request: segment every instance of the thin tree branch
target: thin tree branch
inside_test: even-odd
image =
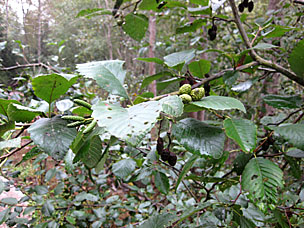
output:
[[[192,89],[197,88],[206,83],[217,79],[223,76],[226,72],[231,71],[239,71],[243,70],[259,65],[259,63],[255,61],[252,62],[244,65],[242,65],[236,68],[229,68],[215,74],[207,78],[203,79],[199,82],[192,86]],[[168,94],[164,94],[159,96],[157,96],[151,99],[152,100],[159,100],[167,96],[172,95],[178,95],[178,91],[173,92]]]
[[[295,3],[299,4],[304,5],[304,1],[302,0],[294,0],[293,3]]]
[[[0,160],[2,160],[6,158],[11,156],[25,147],[33,142],[31,139],[30,141],[26,143],[22,146],[21,147],[14,150],[9,153],[4,155],[0,157]]]
[[[250,56],[256,61],[260,64],[271,68],[284,75],[293,81],[294,81],[303,86],[304,86],[304,79],[299,77],[294,73],[283,67],[273,62],[267,60],[258,55],[252,48],[252,45],[243,26],[239,16],[237,6],[236,8],[235,1],[233,0],[229,0],[230,5],[238,28],[247,49],[250,49]]]
[[[302,108],[297,110],[293,112],[292,112],[286,117],[284,119],[277,123],[271,123],[267,124],[267,126],[272,125],[273,125],[277,126],[281,124],[287,120],[293,115],[301,111],[302,109]]]
[[[51,70],[57,73],[59,73],[61,72],[56,69],[50,66],[43,63],[29,63],[31,64],[26,64],[13,66],[4,68],[0,68],[0,71],[10,71],[23,68],[41,67],[42,67],[48,70]]]

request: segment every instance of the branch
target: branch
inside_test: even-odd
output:
[[[299,4],[304,5],[304,1],[302,0],[294,0],[293,3],[295,3]]]
[[[17,152],[21,150],[25,147],[33,142],[31,139],[30,141],[26,143],[22,146],[21,147],[14,150],[7,154],[0,157],[0,160],[2,160],[6,158],[11,156]]]
[[[207,78],[203,79],[199,82],[193,85],[192,88],[192,89],[197,88],[206,83],[217,79],[223,76],[226,72],[231,71],[239,71],[243,70],[259,65],[259,63],[255,61],[252,62],[244,65],[242,65],[236,68],[229,68],[215,74]],[[159,100],[170,95],[178,95],[178,91],[173,92],[168,94],[164,94],[159,96],[157,96],[151,99],[152,100],[154,101]]]
[[[304,79],[299,77],[294,73],[283,67],[275,63],[265,59],[258,55],[252,48],[251,42],[250,42],[246,32],[243,26],[239,16],[237,6],[236,8],[235,1],[233,0],[229,0],[230,5],[238,28],[247,49],[250,49],[250,56],[256,61],[260,64],[271,68],[276,70],[277,72],[281,73],[293,81],[294,81],[303,86],[304,86]]]
[[[61,72],[56,69],[43,63],[32,63],[30,64],[26,64],[13,66],[4,68],[0,68],[0,71],[10,71],[23,68],[42,67],[48,70],[51,70],[57,73],[59,73]]]

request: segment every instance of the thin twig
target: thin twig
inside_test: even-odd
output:
[[[11,156],[21,150],[25,147],[33,142],[31,139],[30,141],[26,143],[22,146],[21,147],[14,150],[7,154],[0,157],[0,160],[2,160],[6,158]]]
[[[46,69],[51,70],[57,73],[59,73],[61,72],[51,66],[49,66],[43,63],[29,63],[31,64],[26,64],[13,66],[4,68],[0,68],[0,71],[10,71],[23,68],[41,67],[45,68]]]
[[[242,175],[241,174],[239,179],[240,185],[240,191],[236,198],[232,201],[232,205],[234,205],[242,193],[242,187],[241,183],[242,179]]]
[[[277,123],[271,123],[267,124],[267,126],[272,125],[273,125],[277,126],[281,124],[287,120],[293,115],[301,111],[302,109],[302,108],[297,110],[293,112],[292,112],[286,117],[284,119]]]

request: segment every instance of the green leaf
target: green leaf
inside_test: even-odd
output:
[[[198,61],[194,61],[189,64],[189,69],[192,75],[196,77],[203,78],[205,77],[205,73],[206,75],[210,70],[211,69],[211,65],[210,61],[203,59],[202,59]]]
[[[202,27],[205,23],[206,22],[202,19],[197,19],[192,22],[181,27],[178,27],[176,30],[176,34],[180,34],[190,32],[194,32],[198,29]]]
[[[142,103],[132,106],[129,108],[123,108],[119,106],[110,104],[101,101],[96,104],[92,106],[93,111],[92,115],[98,122],[98,126],[105,127],[110,134],[120,139],[124,140],[128,143],[134,146],[141,142],[141,141],[152,128],[156,122],[162,108],[159,102],[155,101],[151,101]]]
[[[265,35],[262,35],[268,38],[282,37],[285,33],[291,30],[292,30],[294,29],[286,26],[275,25],[273,30],[272,30]]]
[[[36,210],[36,207],[26,207],[23,212],[23,215],[27,215],[32,213],[32,212]]]
[[[241,175],[245,167],[250,160],[252,156],[252,154],[248,154],[243,152],[240,152],[237,156],[233,162],[233,167],[234,165],[233,171],[234,171],[238,174],[236,175]]]
[[[153,173],[155,180],[155,185],[160,192],[164,194],[168,194],[169,192],[170,187],[169,183],[169,179],[168,178],[164,173],[156,171],[153,171]]]
[[[77,78],[74,76],[64,75],[54,74],[51,74],[47,75],[42,75],[35,77],[32,81],[33,89],[35,93],[36,96],[46,101],[50,104],[55,100],[66,93],[70,87],[72,85],[75,83]]]
[[[183,108],[184,106],[182,101],[181,98],[176,95],[172,96],[168,96],[160,100],[160,102],[162,105],[162,110],[167,114],[172,116],[177,117],[181,116],[183,113]]]
[[[28,131],[32,140],[47,153],[51,156],[56,160],[62,160],[67,152],[70,145],[76,136],[77,132],[75,128],[70,128],[66,127],[68,121],[62,120],[60,116],[56,116],[50,119],[44,118],[39,119],[33,124],[31,126]]]
[[[233,220],[237,222],[240,226],[240,228],[255,228],[256,226],[252,221],[247,218],[242,214],[242,210],[236,209],[236,208],[232,211],[234,212],[233,215]]]
[[[71,147],[73,151],[76,155],[73,161],[74,162],[76,162],[80,160],[89,168],[94,168],[98,163],[102,157],[102,148],[103,148],[101,139],[100,139],[99,135],[91,135],[87,137],[82,135],[82,139],[75,145],[74,146],[74,142]]]
[[[72,108],[71,111],[73,114],[84,117],[86,116],[90,116],[92,113],[92,111],[87,109],[87,108],[80,106],[74,108]]]
[[[177,217],[175,215],[168,213],[165,213],[161,214],[155,215],[151,217],[147,220],[141,225],[137,228],[162,228],[169,227],[172,223]]]
[[[282,180],[283,182],[283,173],[281,169],[277,165],[271,161],[263,158],[255,158],[250,160],[250,161],[246,166],[243,172],[242,176],[242,180],[241,184],[243,189],[249,192],[253,200],[261,200],[268,199],[274,202],[276,202],[277,187],[283,187]]]
[[[147,62],[153,62],[158,64],[162,64],[161,65],[165,62],[164,61],[160,59],[155,57],[153,58],[143,58],[139,57],[138,59],[137,57],[137,60]]]
[[[25,162],[33,158],[42,153],[42,152],[37,146],[35,147],[34,147],[23,156],[21,161],[15,165],[17,166],[24,162]]]
[[[101,8],[91,8],[93,9],[88,9],[82,10],[77,14],[76,18],[81,17],[85,17],[89,19],[92,17],[102,15],[110,15],[112,14],[110,10],[108,10]]]
[[[203,15],[211,15],[212,13],[211,7],[209,6],[201,6],[203,7],[191,8],[193,7],[188,7],[188,10],[190,14],[191,14],[198,15],[196,14]]]
[[[75,201],[82,201],[86,200],[90,201],[95,202],[99,200],[99,197],[90,193],[83,192],[79,193],[75,198]]]
[[[237,119],[231,118],[233,119],[225,119],[224,124],[225,131],[227,136],[237,142],[238,144],[244,152],[253,152],[256,146],[257,138],[257,128],[255,124],[252,121],[244,119]]]
[[[41,114],[42,114],[42,112],[37,110],[26,107],[18,104],[12,103],[9,106],[7,111],[9,116],[9,119],[13,120],[17,122],[28,122],[32,121],[35,117]]]
[[[278,48],[279,47],[268,43],[259,43],[255,46],[251,48],[253,49],[257,49],[262,50],[274,48]]]
[[[134,171],[136,166],[136,162],[132,159],[125,159],[115,163],[112,168],[112,170],[115,176],[122,178],[124,178],[128,176]]]
[[[204,108],[218,110],[226,110],[237,109],[245,113],[246,113],[246,110],[243,104],[238,100],[234,98],[222,96],[207,96],[209,97],[204,97],[202,100],[194,102],[191,102],[191,104],[199,107]]]
[[[21,103],[19,101],[15,100],[11,100],[1,99],[0,97],[0,114],[1,114],[8,117],[8,111],[7,113],[8,108],[11,103],[16,104],[20,104],[21,106]]]
[[[52,200],[47,200],[43,205],[41,212],[45,215],[44,216],[50,217],[55,210],[55,208],[52,203]]]
[[[143,39],[148,28],[149,22],[148,18],[144,15],[142,14],[138,14],[130,13],[125,17],[125,21],[122,26],[123,30],[132,38],[135,40],[139,41]]]
[[[160,11],[157,8],[159,4],[158,5],[157,1],[146,0],[142,0],[139,6],[139,9],[142,10],[147,10]]]
[[[18,138],[10,139],[11,140],[0,141],[0,150],[4,149],[5,148],[20,148],[21,146],[21,139],[19,136]]]
[[[162,72],[155,74],[151,76],[146,77],[142,82],[141,88],[140,88],[141,90],[146,87],[150,84],[155,80],[157,80],[163,77],[168,76],[172,76],[172,73],[167,71],[163,71],[165,72]]]
[[[223,80],[226,85],[231,86],[233,85],[240,76],[240,73],[237,71],[227,71],[223,76]]]
[[[304,63],[303,65],[304,59],[304,39],[302,39],[294,48],[290,54],[288,60],[290,67],[299,77],[304,78]]]
[[[183,145],[186,149],[192,153],[211,156],[216,159],[221,157],[224,149],[225,134],[221,128],[209,125],[198,120],[190,118],[188,118],[180,121],[176,124],[173,125],[172,132],[172,136],[176,137],[179,143]]]
[[[49,169],[46,174],[45,177],[45,181],[47,182],[51,180],[55,175],[57,171],[56,168],[52,168],[54,169]]]
[[[300,158],[304,158],[304,151],[296,148],[289,148],[287,152],[286,151],[286,155],[287,155],[291,157]]]
[[[182,171],[181,171],[176,184],[175,191],[176,191],[179,185],[185,176],[192,167],[194,163],[199,157],[198,155],[194,154],[187,160],[187,161],[183,167]]]
[[[182,67],[185,63],[186,63],[190,62],[195,56],[195,51],[194,49],[190,49],[192,50],[188,50],[174,53],[168,55],[164,57],[165,63],[167,66],[172,68],[177,67],[180,71]]]
[[[18,201],[16,198],[8,197],[6,198],[2,198],[0,201],[2,203],[8,205],[15,205],[19,202]]]
[[[179,216],[179,219],[177,225],[186,219],[192,216],[198,212],[203,211],[203,210],[213,204],[212,203],[209,199],[209,201],[201,203],[199,203],[199,205],[195,207],[189,207],[189,209],[185,210],[182,215]]]
[[[10,122],[5,122],[5,123],[0,125],[0,137],[2,137],[7,131],[15,129],[15,122],[13,121],[8,121]]]
[[[179,82],[185,79],[181,78],[170,78],[170,79],[162,81],[157,83],[157,90],[160,91],[165,89],[171,84],[175,84],[173,83]]]
[[[289,96],[271,95],[267,95],[263,97],[264,102],[271,106],[275,107],[276,108],[290,108],[290,109],[302,107],[301,106],[303,102],[302,99],[299,95]]]
[[[10,210],[12,209],[8,208],[0,212],[0,224],[1,224],[6,221],[9,216]]]
[[[281,228],[289,228],[290,226],[289,227],[288,222],[285,215],[281,214],[283,213],[277,209],[276,208],[273,212],[273,214],[276,220],[280,225]]]
[[[303,141],[304,135],[304,124],[288,124],[290,125],[286,125],[277,127],[273,126],[274,127],[270,126],[270,130],[271,129],[275,131],[275,133],[277,133],[294,146],[300,148],[298,149],[304,150],[304,139]]]
[[[34,187],[35,192],[39,195],[44,195],[48,193],[48,188],[46,186],[38,185]]]
[[[81,64],[77,64],[77,71],[81,74],[88,78],[94,79],[100,87],[104,89],[108,92],[114,95],[118,95],[123,97],[128,98],[128,96],[123,85],[126,73],[123,68],[124,61],[116,60],[111,60],[107,61],[103,61],[93,62]]]

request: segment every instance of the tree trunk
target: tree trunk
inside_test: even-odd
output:
[[[40,62],[41,58],[41,54],[42,44],[41,46],[42,41],[41,24],[42,11],[41,8],[41,0],[38,0],[38,26],[37,43],[37,48],[38,62]]]
[[[156,19],[152,12],[150,12],[149,21],[149,50],[148,57],[150,58],[154,58],[155,56],[154,49],[155,49],[156,31]],[[156,82],[157,81],[153,81],[149,86],[149,91],[152,92],[155,97],[157,93]],[[156,73],[155,64],[154,62],[150,62],[149,65],[148,74],[151,75],[155,74]]]
[[[111,23],[106,23],[107,32],[106,34],[108,47],[109,53],[109,57],[111,61],[113,58],[113,50],[111,38]],[[109,9],[108,0],[105,0],[106,9]],[[98,4],[101,9],[101,7],[100,2],[98,0]]]

